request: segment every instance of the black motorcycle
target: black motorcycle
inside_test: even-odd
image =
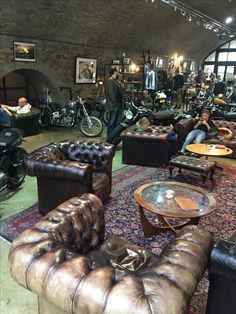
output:
[[[54,107],[50,105],[47,101],[44,105],[40,106],[41,112],[40,123],[42,127],[46,128],[50,126],[50,125],[55,126],[60,126],[70,128],[77,124],[79,125],[80,130],[82,134],[88,137],[93,137],[97,136],[101,134],[103,130],[103,125],[101,121],[96,117],[90,116],[88,110],[86,109],[85,102],[77,96],[75,100],[70,100],[63,108],[59,107]]]
[[[24,158],[27,156],[27,152],[22,148],[18,147],[22,142],[22,134],[20,130],[12,128],[8,128],[0,131],[0,192],[7,187],[11,189],[17,188],[19,186],[23,183],[26,174],[25,173],[23,165]]]
[[[121,140],[120,136],[123,130],[133,125],[143,117],[147,117],[152,124],[157,125],[174,125],[180,120],[184,118],[189,118],[189,115],[181,114],[178,109],[165,110],[155,113],[150,109],[141,106],[137,107],[131,99],[125,106],[127,109],[123,111],[123,115],[119,124],[111,133],[107,138],[107,142],[117,146]]]
[[[109,110],[107,109],[106,102],[106,97],[101,97],[95,98],[91,97],[87,97],[84,101],[84,103],[90,115],[98,118],[104,122],[107,126],[109,119]]]

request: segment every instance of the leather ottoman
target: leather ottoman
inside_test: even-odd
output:
[[[213,161],[204,160],[193,157],[187,156],[178,156],[174,158],[169,162],[169,166],[170,178],[172,178],[172,172],[174,168],[179,168],[179,173],[181,173],[181,169],[184,169],[195,172],[200,174],[202,178],[202,183],[204,184],[208,176],[209,173],[210,175],[210,180],[213,180],[213,176],[215,168],[215,162]]]

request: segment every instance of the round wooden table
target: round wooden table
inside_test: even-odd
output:
[[[207,156],[218,156],[218,157],[227,155],[232,154],[233,150],[229,148],[224,145],[216,144],[205,144],[202,143],[198,144],[190,144],[186,146],[186,149],[191,152],[194,153]]]
[[[134,197],[139,206],[140,218],[145,237],[149,237],[164,232],[168,230],[176,233],[177,230],[188,224],[197,224],[200,218],[201,217],[210,214],[216,207],[216,202],[213,196],[201,188],[188,184],[177,182],[151,182],[153,183],[148,183],[141,186],[135,190]],[[198,210],[190,210],[182,209],[176,199],[189,199],[197,206]],[[145,214],[144,209],[156,214],[158,221],[162,223],[162,225],[155,225],[149,221]],[[181,221],[177,224],[171,222],[171,218],[181,218]],[[173,196],[170,198],[167,196],[170,190],[173,192]]]

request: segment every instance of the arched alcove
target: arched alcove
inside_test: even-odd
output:
[[[38,104],[44,100],[45,94],[48,88],[52,93],[54,89],[55,91],[55,86],[51,80],[47,76],[40,72],[36,70],[22,68],[8,73],[0,79],[0,102],[6,103],[10,105],[14,105],[20,96],[25,96],[34,106],[38,106]]]

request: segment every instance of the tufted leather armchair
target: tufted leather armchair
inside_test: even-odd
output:
[[[209,314],[223,314],[221,313],[233,314],[235,313],[236,305],[235,291],[236,287],[236,231],[233,236],[228,240],[221,239],[217,239],[211,252],[210,258],[209,271],[209,283],[210,281],[208,296],[206,313]]]
[[[31,153],[25,160],[26,173],[31,176],[37,176],[38,194],[38,203],[39,211],[44,215],[54,208],[62,202],[74,196],[78,196],[85,192],[90,192],[95,194],[101,198],[105,203],[111,193],[112,175],[112,160],[114,156],[115,150],[113,145],[101,142],[62,141],[50,144]]]
[[[30,112],[22,114],[18,114],[14,113],[11,117],[11,127],[21,129],[23,136],[25,136],[34,135],[39,133],[40,125],[39,126],[40,111],[38,108],[32,107]],[[4,124],[0,125],[0,129],[9,127],[9,125],[2,125]]]
[[[182,229],[163,251],[159,257],[114,235],[109,237],[104,242],[104,210],[102,202],[93,194],[84,194],[80,197],[75,197],[61,204],[30,229],[26,230],[15,239],[10,248],[9,259],[11,273],[14,279],[21,285],[37,294],[39,302],[39,313],[56,314],[68,313],[75,314],[143,314],[147,313],[178,314],[187,314],[191,298],[202,275],[206,266],[209,252],[212,244],[212,235],[207,231],[197,226],[188,226]]]
[[[231,130],[233,134],[233,138],[229,140],[221,140],[216,137],[204,139],[203,143],[212,144],[222,144],[232,149],[233,153],[225,157],[236,158],[236,122],[219,120],[214,120],[214,123],[217,128],[223,127]],[[190,132],[193,128],[194,124],[194,119],[188,119],[184,120],[180,120],[175,126],[176,131],[178,135],[178,139],[180,139],[182,144],[189,131]]]
[[[123,143],[122,148],[122,162],[128,164],[157,167],[161,166],[167,163],[170,157],[171,147],[170,149],[170,144],[168,141],[168,133],[174,130],[171,126],[152,126],[148,128],[148,132],[141,132],[135,130],[135,126],[131,126],[126,130],[121,133],[121,138]]]

